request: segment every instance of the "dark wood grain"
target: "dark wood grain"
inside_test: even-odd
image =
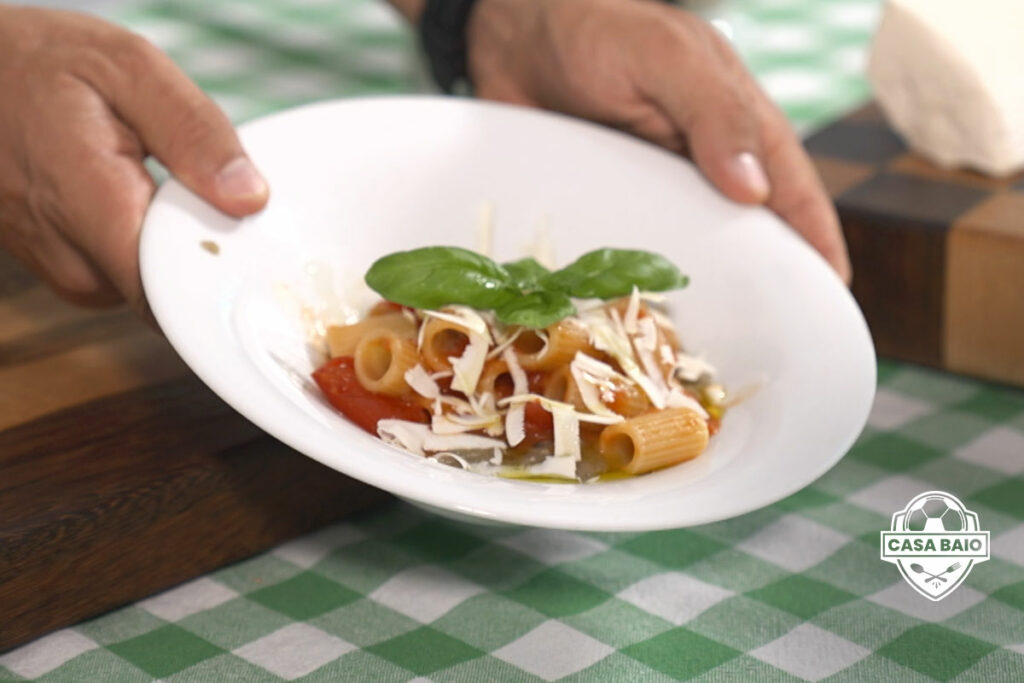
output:
[[[270,438],[227,406],[186,369],[166,343],[127,312],[82,312],[58,301],[6,255],[0,256],[0,651],[75,622],[140,599],[324,525],[387,498],[385,494],[316,463]]]

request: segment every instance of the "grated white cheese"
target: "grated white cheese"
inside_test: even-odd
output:
[[[640,386],[656,408],[660,409],[664,407],[664,394],[641,369],[635,358],[629,337],[621,329],[621,319],[616,326],[617,315],[613,309],[611,317],[603,310],[586,313],[583,318],[591,333],[591,340],[595,347],[610,354],[618,363],[627,376]]]
[[[621,418],[618,414],[607,407],[602,399],[602,395],[608,396],[607,400],[613,400],[615,391],[615,380],[623,381],[627,379],[604,363],[587,355],[579,350],[570,365],[570,372],[577,386],[584,404],[594,414]]]
[[[469,332],[469,342],[462,355],[457,358],[449,357],[454,375],[451,384],[451,388],[464,394],[469,397],[474,393],[485,363],[489,346],[489,335],[485,336],[474,331]]]
[[[505,442],[493,438],[470,434],[443,435],[434,433],[429,425],[394,419],[383,419],[378,422],[377,429],[379,437],[389,444],[397,445],[421,456],[426,452],[477,450],[486,450],[505,447]]]
[[[516,446],[525,439],[525,404],[517,403],[510,406],[506,415],[505,426],[506,437],[510,446]],[[513,382],[513,395],[523,395],[529,393],[528,378],[510,347],[503,352],[502,357],[506,364]]]
[[[581,422],[587,422],[597,424],[614,424],[624,419],[616,414],[615,418],[605,416],[579,412],[571,405],[536,394],[530,393],[517,396],[511,396],[497,402],[500,407],[536,401],[546,410],[553,413],[555,409],[565,408],[574,412],[577,420]]]
[[[421,396],[428,399],[436,399],[440,394],[440,389],[436,382],[419,363],[406,372],[404,376],[405,380],[414,391]]]
[[[673,387],[668,393],[666,400],[667,407],[684,407],[695,411],[704,419],[709,418],[708,414],[701,404],[695,399],[686,394],[677,387]]]
[[[450,434],[459,434],[473,431],[484,430],[492,431],[496,426],[499,432],[490,436],[500,436],[501,417],[497,412],[489,415],[470,416],[460,415],[436,415],[432,416],[431,428],[435,434],[445,435]]]
[[[580,423],[577,412],[570,406],[566,404],[553,405],[551,410],[553,419],[554,447],[553,459],[570,458],[577,463],[581,458],[580,429]]]
[[[702,358],[688,355],[681,352],[676,355],[676,363],[672,373],[684,381],[693,382],[698,381],[704,374],[713,375],[716,369]]]
[[[638,288],[634,286],[628,304],[625,316],[623,322],[625,332],[632,335],[637,333],[637,324],[639,312],[640,298],[640,294]]]
[[[492,253],[493,239],[494,203],[489,201],[481,204],[478,218],[477,233],[477,252],[484,256],[490,257]]]

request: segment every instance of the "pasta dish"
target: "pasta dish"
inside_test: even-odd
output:
[[[555,282],[550,272],[529,282],[519,279],[516,302],[476,308],[461,302],[476,295],[447,295],[458,302],[426,308],[408,305],[407,297],[373,276],[373,268],[366,281],[390,298],[377,304],[357,323],[327,327],[328,360],[314,372],[314,379],[329,402],[349,420],[388,443],[437,462],[484,474],[582,482],[645,473],[692,459],[702,453],[721,422],[725,396],[708,363],[684,352],[673,324],[659,307],[661,297],[631,285],[629,294],[603,301],[598,297],[566,299],[572,311],[552,305],[528,306],[522,302]],[[576,284],[565,288],[567,295],[585,289]],[[416,280],[415,269],[409,268],[405,280]],[[533,297],[542,303],[554,296]],[[434,263],[433,279],[441,278]],[[544,324],[517,324],[508,320]]]

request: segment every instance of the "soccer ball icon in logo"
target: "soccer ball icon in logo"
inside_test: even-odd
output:
[[[962,505],[950,504],[960,502],[944,495],[932,495],[925,497],[919,497],[907,514],[905,523],[907,531],[932,533],[945,532],[957,532],[965,530],[968,525]]]
[[[980,530],[977,514],[968,510],[960,500],[951,494],[939,491],[930,491],[913,498],[903,510],[893,514],[890,531],[882,531],[881,559],[897,565],[902,575],[912,587],[925,597],[937,601],[947,596],[965,580],[974,563],[989,560],[989,532]]]

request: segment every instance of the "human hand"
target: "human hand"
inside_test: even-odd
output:
[[[478,97],[545,108],[601,122],[637,135],[676,152],[689,154],[706,177],[735,202],[766,204],[820,252],[848,284],[851,274],[847,252],[835,211],[814,168],[784,116],[756,84],[726,41],[707,22],[685,11],[659,3],[630,0],[481,0],[472,13],[468,29],[469,73]]]
[[[101,306],[126,301],[141,311],[146,311],[138,264],[138,234],[155,185],[142,163],[149,153],[158,158],[185,185],[229,215],[242,216],[261,209],[268,199],[268,186],[246,157],[227,117],[162,53],[142,38],[94,18],[74,13],[0,5],[0,178],[0,242],[48,282],[61,295],[78,304]]]

